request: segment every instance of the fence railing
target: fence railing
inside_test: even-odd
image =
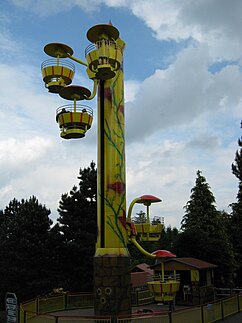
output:
[[[205,305],[192,307],[187,309],[177,310],[174,312],[169,311],[163,312],[158,311],[151,313],[134,314],[130,317],[117,317],[114,319],[111,317],[105,317],[83,316],[73,314],[72,316],[60,311],[93,307],[93,299],[91,294],[63,294],[65,295],[54,296],[36,299],[22,304],[20,306],[20,323],[65,323],[78,322],[113,323],[113,322],[122,323],[132,322],[137,323],[159,323],[178,323],[182,322],[191,323],[209,323],[216,322],[241,311],[242,307],[242,294],[238,294]],[[54,312],[59,311],[58,314]]]
[[[161,281],[162,278],[160,274],[156,274],[148,276],[147,282],[152,281]],[[164,280],[166,281],[170,281],[171,279],[180,280],[180,274],[176,274],[174,278],[174,275],[172,274],[173,275],[169,274],[165,274],[164,276]]]
[[[236,294],[242,294],[242,289],[240,288],[215,288],[215,293],[217,298],[223,298],[235,295]]]
[[[57,295],[50,295],[42,297],[39,297],[33,300],[26,302],[20,304],[20,311],[19,315],[20,319],[20,323],[35,322],[57,322],[51,315],[48,315],[48,320],[46,316],[46,321],[42,320],[43,321],[38,321],[36,317],[41,314],[41,316],[44,314],[59,311],[72,310],[70,309],[93,308],[93,294],[77,293],[76,294],[66,293]],[[60,319],[58,322],[64,322]]]
[[[147,288],[143,290],[139,290],[133,291],[131,293],[131,302],[132,306],[140,306],[150,304],[154,302],[154,297]]]

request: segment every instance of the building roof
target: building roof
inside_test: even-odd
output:
[[[217,267],[217,266],[208,262],[194,258],[188,257],[180,257],[182,258],[177,258],[169,259],[169,261],[171,261],[173,260],[179,263],[187,264],[188,265],[196,268],[197,269],[201,270],[210,268],[214,268]]]
[[[148,279],[149,275],[147,272],[131,272],[131,280],[132,288],[135,288],[145,286],[147,285],[147,281],[150,279]]]
[[[142,263],[137,265],[132,269],[132,272],[145,272],[150,275],[153,275],[154,274],[154,270],[147,264],[146,263]]]
[[[209,262],[194,258],[182,257],[184,258],[177,258],[177,262],[184,263],[197,268],[198,269],[202,269],[215,268],[218,266],[213,264],[212,264]]]
[[[165,264],[165,270],[190,270],[194,269],[203,270],[215,268],[217,267],[216,265],[206,262],[205,261],[190,257],[183,257],[179,258],[171,258],[166,261],[165,260],[164,266]],[[150,267],[154,269],[159,269],[160,267],[160,263],[152,266]]]

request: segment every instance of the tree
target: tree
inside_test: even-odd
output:
[[[232,210],[230,217],[229,228],[230,238],[232,242],[234,248],[235,254],[235,258],[237,261],[237,283],[240,284],[242,283],[242,242],[241,238],[242,226],[242,140],[238,140],[238,144],[240,149],[236,151],[235,157],[235,161],[232,165],[232,173],[235,175],[239,182],[238,189],[237,198],[237,202],[231,204]]]
[[[240,186],[242,182],[242,140],[240,139],[239,138],[238,143],[239,147],[241,147],[240,150],[237,150],[235,156],[235,162],[236,163],[232,164],[232,173],[238,178],[239,182],[239,188],[241,188]],[[239,195],[238,198],[241,198],[241,195]],[[240,193],[241,193],[240,189],[239,192]]]
[[[234,262],[232,246],[229,240],[226,230],[226,221],[224,217],[224,212],[217,211],[215,205],[215,199],[205,178],[202,176],[201,171],[197,171],[197,176],[195,185],[192,189],[190,199],[184,208],[185,210],[185,215],[183,216],[181,228],[182,232],[179,236],[178,243],[176,247],[179,256],[192,256],[218,265],[217,273],[221,280],[225,281],[226,285],[231,284]]]
[[[218,221],[216,208],[214,204],[215,203],[215,199],[205,178],[201,175],[201,171],[197,171],[197,176],[195,185],[192,189],[190,199],[184,208],[186,213],[183,217],[181,229],[183,230],[187,230],[190,228],[195,228],[199,229],[205,226],[210,234],[214,234],[214,230],[217,228],[213,225]]]
[[[140,211],[137,213],[135,214],[138,216],[133,217],[132,220],[133,223],[138,224],[146,223],[147,219],[146,217],[146,213],[141,210],[142,211]]]
[[[151,222],[152,225],[161,224],[161,217],[157,216],[154,216]]]
[[[49,218],[50,212],[46,207],[40,204],[34,195],[27,200],[21,199],[21,202],[14,198],[0,215],[0,256],[1,260],[0,265],[0,271],[4,278],[0,281],[1,287],[0,289],[3,294],[9,290],[15,292],[18,296],[19,300],[23,300],[31,298],[41,293],[47,292],[52,283],[52,278],[49,274],[49,261],[51,257],[49,239],[49,233],[52,222]]]
[[[93,258],[95,251],[95,245],[97,233],[97,171],[95,167],[95,163],[91,162],[89,168],[80,169],[78,179],[80,180],[78,189],[75,185],[70,192],[62,195],[58,210],[60,217],[57,219],[58,223],[56,229],[59,230],[62,236],[63,248],[61,258],[62,266],[63,288],[73,291],[90,291],[92,288],[93,266]]]
[[[174,248],[177,244],[177,241],[179,233],[177,228],[171,228],[171,226],[168,226],[166,229],[165,227],[161,234],[161,238],[159,242],[160,246],[159,248],[168,250],[172,252],[174,252]]]

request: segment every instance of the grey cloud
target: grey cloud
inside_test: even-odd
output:
[[[190,141],[187,143],[186,148],[193,149],[200,149],[210,151],[215,149],[219,147],[219,140],[216,136],[208,135],[205,133],[201,133],[198,137],[198,135]]]
[[[166,70],[158,70],[151,76],[145,80],[136,96],[137,99],[131,103],[128,103],[126,108],[127,114],[126,122],[127,124],[127,137],[131,140],[135,141],[140,140],[157,132],[167,129],[167,127],[175,127],[188,124],[195,121],[201,114],[208,113],[215,113],[225,109],[232,112],[238,105],[241,99],[241,78],[238,66],[230,66],[226,67],[220,72],[213,74],[208,71],[208,66],[209,56],[207,50],[201,46],[186,49],[178,57],[176,62]]]

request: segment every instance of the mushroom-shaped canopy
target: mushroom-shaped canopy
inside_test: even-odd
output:
[[[92,27],[88,30],[87,35],[88,40],[94,43],[102,39],[99,38],[103,36],[101,35],[105,35],[110,39],[114,39],[114,40],[118,39],[119,35],[119,33],[118,29],[111,24],[100,24]]]
[[[145,205],[149,205],[148,206],[152,203],[159,202],[163,201],[162,200],[152,195],[144,195],[140,197],[138,201],[136,201],[136,203],[140,203]]]
[[[163,258],[176,257],[176,255],[171,252],[167,250],[159,250],[155,251],[151,254],[153,254],[158,258]]]
[[[65,44],[59,43],[48,43],[44,48],[44,52],[48,55],[54,57],[66,58],[67,57],[70,55],[72,56],[73,55],[73,51],[72,48]]]
[[[88,98],[91,94],[91,92],[86,88],[81,86],[73,85],[68,85],[70,86],[66,86],[60,91],[59,95],[63,98],[69,100],[75,100],[73,99],[79,100],[83,100]]]

